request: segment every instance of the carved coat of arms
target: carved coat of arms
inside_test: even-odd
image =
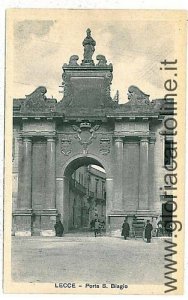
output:
[[[63,138],[61,140],[61,151],[64,155],[68,156],[72,151],[72,142],[70,137],[68,136],[63,136]]]
[[[100,153],[103,155],[107,155],[109,152],[110,154],[111,142],[109,138],[101,138],[100,141]]]
[[[95,137],[96,139],[95,132],[99,129],[100,125],[96,125],[92,127],[91,128],[91,124],[88,122],[84,122],[80,124],[80,127],[76,126],[77,125],[72,125],[73,130],[77,132],[77,134],[75,136],[76,140],[77,138],[79,142],[83,147],[83,153],[87,153],[88,149],[88,145],[90,145]]]

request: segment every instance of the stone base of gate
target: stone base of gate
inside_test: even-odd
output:
[[[32,235],[37,236],[55,236],[55,231],[54,226],[56,222],[57,215],[57,210],[55,209],[46,209],[44,210],[35,210],[34,209],[33,214]]]
[[[19,209],[21,210],[16,210],[13,214],[13,235],[18,236],[31,236],[32,234],[32,209]]]
[[[25,209],[21,210],[16,210],[13,214],[13,235],[18,236],[55,236],[55,231],[54,226],[56,222],[57,215],[57,210],[55,209],[35,210],[29,209]]]

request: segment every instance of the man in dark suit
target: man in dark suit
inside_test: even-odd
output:
[[[151,241],[151,233],[153,229],[153,227],[151,223],[150,224],[150,220],[147,220],[147,223],[145,229],[145,238],[147,239],[147,243],[150,243]]]
[[[125,218],[123,225],[122,226],[122,236],[124,236],[125,241],[129,235],[130,228],[129,224]]]
[[[61,221],[59,220],[57,220],[55,225],[54,226],[56,234],[56,236],[61,237],[62,237],[64,231],[64,227]]]

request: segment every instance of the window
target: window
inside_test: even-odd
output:
[[[105,183],[106,182],[102,181],[102,198],[105,199]]]
[[[99,183],[98,179],[95,179],[95,194],[97,198],[98,190],[98,181]]]

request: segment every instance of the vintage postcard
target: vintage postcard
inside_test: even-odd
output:
[[[4,293],[16,293],[131,294],[162,294],[167,295],[184,294],[184,176],[185,154],[185,86],[186,54],[186,12],[166,10],[77,10],[51,9],[7,9],[6,14],[6,88],[5,115],[5,179],[4,220]]]

